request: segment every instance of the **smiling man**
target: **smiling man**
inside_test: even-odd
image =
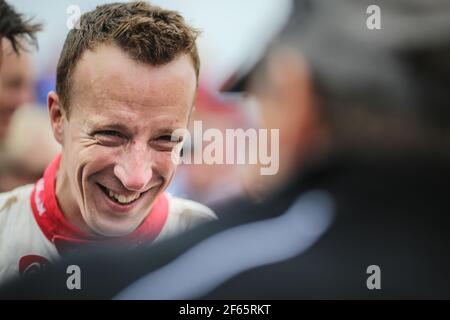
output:
[[[182,232],[203,221],[215,219],[214,213],[206,207],[191,201],[172,197],[164,192],[173,178],[176,166],[172,160],[172,150],[179,144],[171,138],[176,129],[187,127],[196,93],[199,70],[199,59],[195,41],[198,33],[186,24],[178,13],[140,2],[125,3],[117,3],[100,6],[80,18],[80,28],[69,31],[58,63],[56,92],[48,93],[48,107],[54,136],[62,147],[62,152],[47,169],[43,178],[33,186],[25,186],[0,196],[0,281],[14,275],[32,272],[72,250],[78,250],[86,244],[97,243],[120,244],[132,246],[158,241]]]

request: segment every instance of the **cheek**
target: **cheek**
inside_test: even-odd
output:
[[[115,150],[98,146],[94,146],[84,151],[81,155],[81,163],[85,164],[86,175],[91,175],[101,171],[107,168],[112,168],[116,162],[117,158],[118,158],[118,154]]]
[[[158,153],[155,157],[154,167],[155,175],[161,177],[165,180],[166,184],[168,181],[169,183],[172,178],[174,174],[176,169],[176,165],[173,162],[171,156],[171,152],[158,152]]]
[[[84,185],[91,178],[97,174],[103,172],[105,169],[113,167],[115,159],[117,159],[117,155],[114,150],[95,145],[83,148],[76,148],[72,149],[71,153],[72,164],[71,168],[74,173],[79,184]]]

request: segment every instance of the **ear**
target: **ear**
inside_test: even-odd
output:
[[[3,61],[3,40],[4,39],[0,40],[0,69]]]
[[[310,75],[306,64],[303,58],[300,54],[289,49],[283,48],[274,53],[269,59],[268,70],[268,74],[280,106],[286,108],[282,111],[290,115],[288,119],[296,120],[298,126],[298,121],[309,121],[313,119],[309,118],[316,112],[314,102]]]
[[[285,145],[285,152],[292,153],[292,160],[298,164],[302,158],[306,159],[324,148],[327,141],[327,130],[316,97],[310,71],[304,58],[298,51],[292,51],[295,49],[282,48],[273,54],[268,62],[267,71],[269,80],[276,100],[275,103],[281,118],[279,123],[280,127],[280,139]]]
[[[64,123],[65,113],[60,104],[60,99],[56,92],[52,91],[49,92],[47,101],[49,114],[53,133],[56,140],[60,145],[63,145],[64,139],[63,140],[64,130]]]

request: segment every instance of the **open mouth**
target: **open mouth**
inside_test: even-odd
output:
[[[147,192],[141,193],[137,193],[130,195],[124,195],[115,193],[101,184],[97,183],[97,184],[106,196],[110,198],[111,200],[120,205],[128,205],[138,200],[142,195],[146,193]]]

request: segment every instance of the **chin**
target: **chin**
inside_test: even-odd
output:
[[[112,225],[111,223],[103,224],[102,225],[101,223],[91,227],[92,231],[93,230],[98,234],[102,236],[109,237],[120,237],[125,236],[133,232],[137,227],[138,226],[128,226],[124,227],[123,225]]]
[[[118,237],[125,236],[131,233],[138,227],[140,223],[136,221],[136,217],[127,216],[120,216],[113,214],[109,212],[99,212],[95,209],[90,211],[91,213],[95,212],[95,214],[88,217],[83,217],[84,221],[88,228],[98,235],[105,237]]]

